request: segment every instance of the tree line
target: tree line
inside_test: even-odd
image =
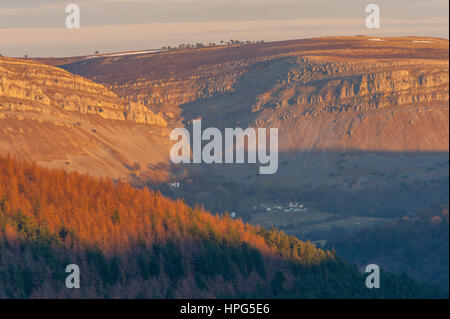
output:
[[[43,168],[31,162],[21,161],[8,156],[0,158],[0,298],[137,298],[276,297],[348,297],[441,297],[441,292],[433,286],[425,285],[410,279],[388,274],[384,275],[386,282],[382,289],[371,291],[364,287],[364,276],[356,268],[337,257],[334,252],[317,249],[309,242],[302,242],[275,229],[269,230],[249,225],[240,220],[235,220],[226,215],[221,217],[212,214],[199,207],[190,207],[181,200],[171,200],[147,188],[138,189],[121,180],[116,181],[106,178],[99,179],[73,172]],[[65,287],[65,267],[69,264],[78,264],[81,272],[81,289],[69,289]]]

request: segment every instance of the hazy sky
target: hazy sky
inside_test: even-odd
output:
[[[176,46],[181,43],[214,42],[231,39],[246,40],[263,40],[267,41],[304,38],[331,35],[354,35],[363,34],[377,36],[415,35],[424,36],[449,37],[449,0],[381,0],[377,1],[347,0],[74,0],[70,1],[52,0],[0,0],[0,54],[7,56],[69,56],[91,54],[95,51],[110,52],[150,49],[169,45]],[[366,29],[365,24],[366,14],[365,9],[369,3],[379,4],[381,12],[381,29]],[[65,24],[66,17],[65,6],[72,3],[78,4],[81,11],[81,29],[66,29]]]

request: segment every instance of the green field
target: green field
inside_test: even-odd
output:
[[[259,213],[252,215],[251,224],[259,225],[268,228],[275,227],[286,232],[297,236],[303,239],[310,239],[314,240],[321,239],[329,239],[336,236],[340,232],[354,232],[362,228],[391,221],[391,219],[374,217],[359,216],[343,217],[329,213],[314,211],[300,213],[282,213],[284,212]]]

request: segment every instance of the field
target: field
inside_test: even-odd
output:
[[[331,239],[343,233],[352,233],[362,228],[391,221],[389,218],[365,217],[354,216],[348,217],[343,217],[334,214],[317,211],[312,211],[304,213],[258,213],[253,215],[251,222],[253,224],[262,226],[268,228],[272,226],[303,239],[316,240]]]

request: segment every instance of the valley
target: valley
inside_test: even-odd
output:
[[[449,52],[447,39],[419,37],[392,37],[374,41],[370,36],[334,37],[183,49],[172,51],[141,51],[137,54],[126,53],[62,58],[24,59],[0,58],[0,154],[34,161],[43,166],[127,181],[137,188],[149,187],[175,200],[182,199],[191,207],[201,206],[215,214],[234,213],[243,221],[268,228],[275,227],[302,240],[309,240],[329,248],[335,246],[360,266],[368,259],[354,256],[357,249],[343,245],[339,238],[354,238],[357,234],[395,225],[404,218],[414,219],[428,209],[436,212],[448,205],[449,179]],[[195,119],[201,119],[203,127],[215,127],[223,132],[225,128],[279,128],[279,163],[276,175],[259,175],[257,164],[175,164],[170,161],[170,132],[177,127],[192,130]],[[310,211],[299,214],[256,212],[252,207],[267,204],[288,203],[300,199]],[[415,270],[429,255],[423,254],[414,268],[399,265],[389,268],[396,272],[406,271],[417,278],[429,280],[424,271]],[[391,253],[385,263],[388,268],[396,254]],[[431,231],[423,243],[434,243]],[[448,252],[438,264],[448,264]]]
[[[98,176],[124,177],[133,172],[132,167],[138,164],[143,167],[167,161],[168,155],[163,151],[169,148],[169,142],[163,138],[169,134],[166,121],[143,106],[135,103],[122,100],[113,93],[101,85],[57,68],[30,61],[0,57],[0,153],[9,154],[21,159],[31,159],[49,167],[66,169]]]
[[[396,217],[412,209],[417,211],[436,202],[448,202],[448,147],[449,143],[448,74],[448,41],[443,39],[410,37],[373,39],[369,37],[334,37],[252,44],[241,44],[116,57],[45,59],[41,62],[55,65],[103,84],[123,99],[143,104],[166,120],[170,127],[185,127],[191,130],[193,119],[201,119],[204,127],[217,127],[220,131],[227,127],[279,128],[279,168],[276,175],[267,178],[258,174],[255,165],[211,165],[205,166],[186,165],[173,168],[171,178],[177,180],[192,180],[203,187],[202,191],[210,193],[216,178],[222,186],[229,182],[240,188],[271,197],[268,190],[273,185],[274,200],[291,200],[299,196],[327,202],[325,209],[347,214],[361,214],[368,210],[373,216]],[[235,210],[246,210],[247,202],[241,198],[242,205],[214,205],[205,200],[199,201],[214,211]],[[354,198],[361,198],[354,206],[350,204],[341,206],[339,198],[345,198],[346,203],[352,203]],[[323,198],[329,188],[340,195]],[[198,175],[211,176],[210,182]],[[191,204],[199,198],[195,193]]]

